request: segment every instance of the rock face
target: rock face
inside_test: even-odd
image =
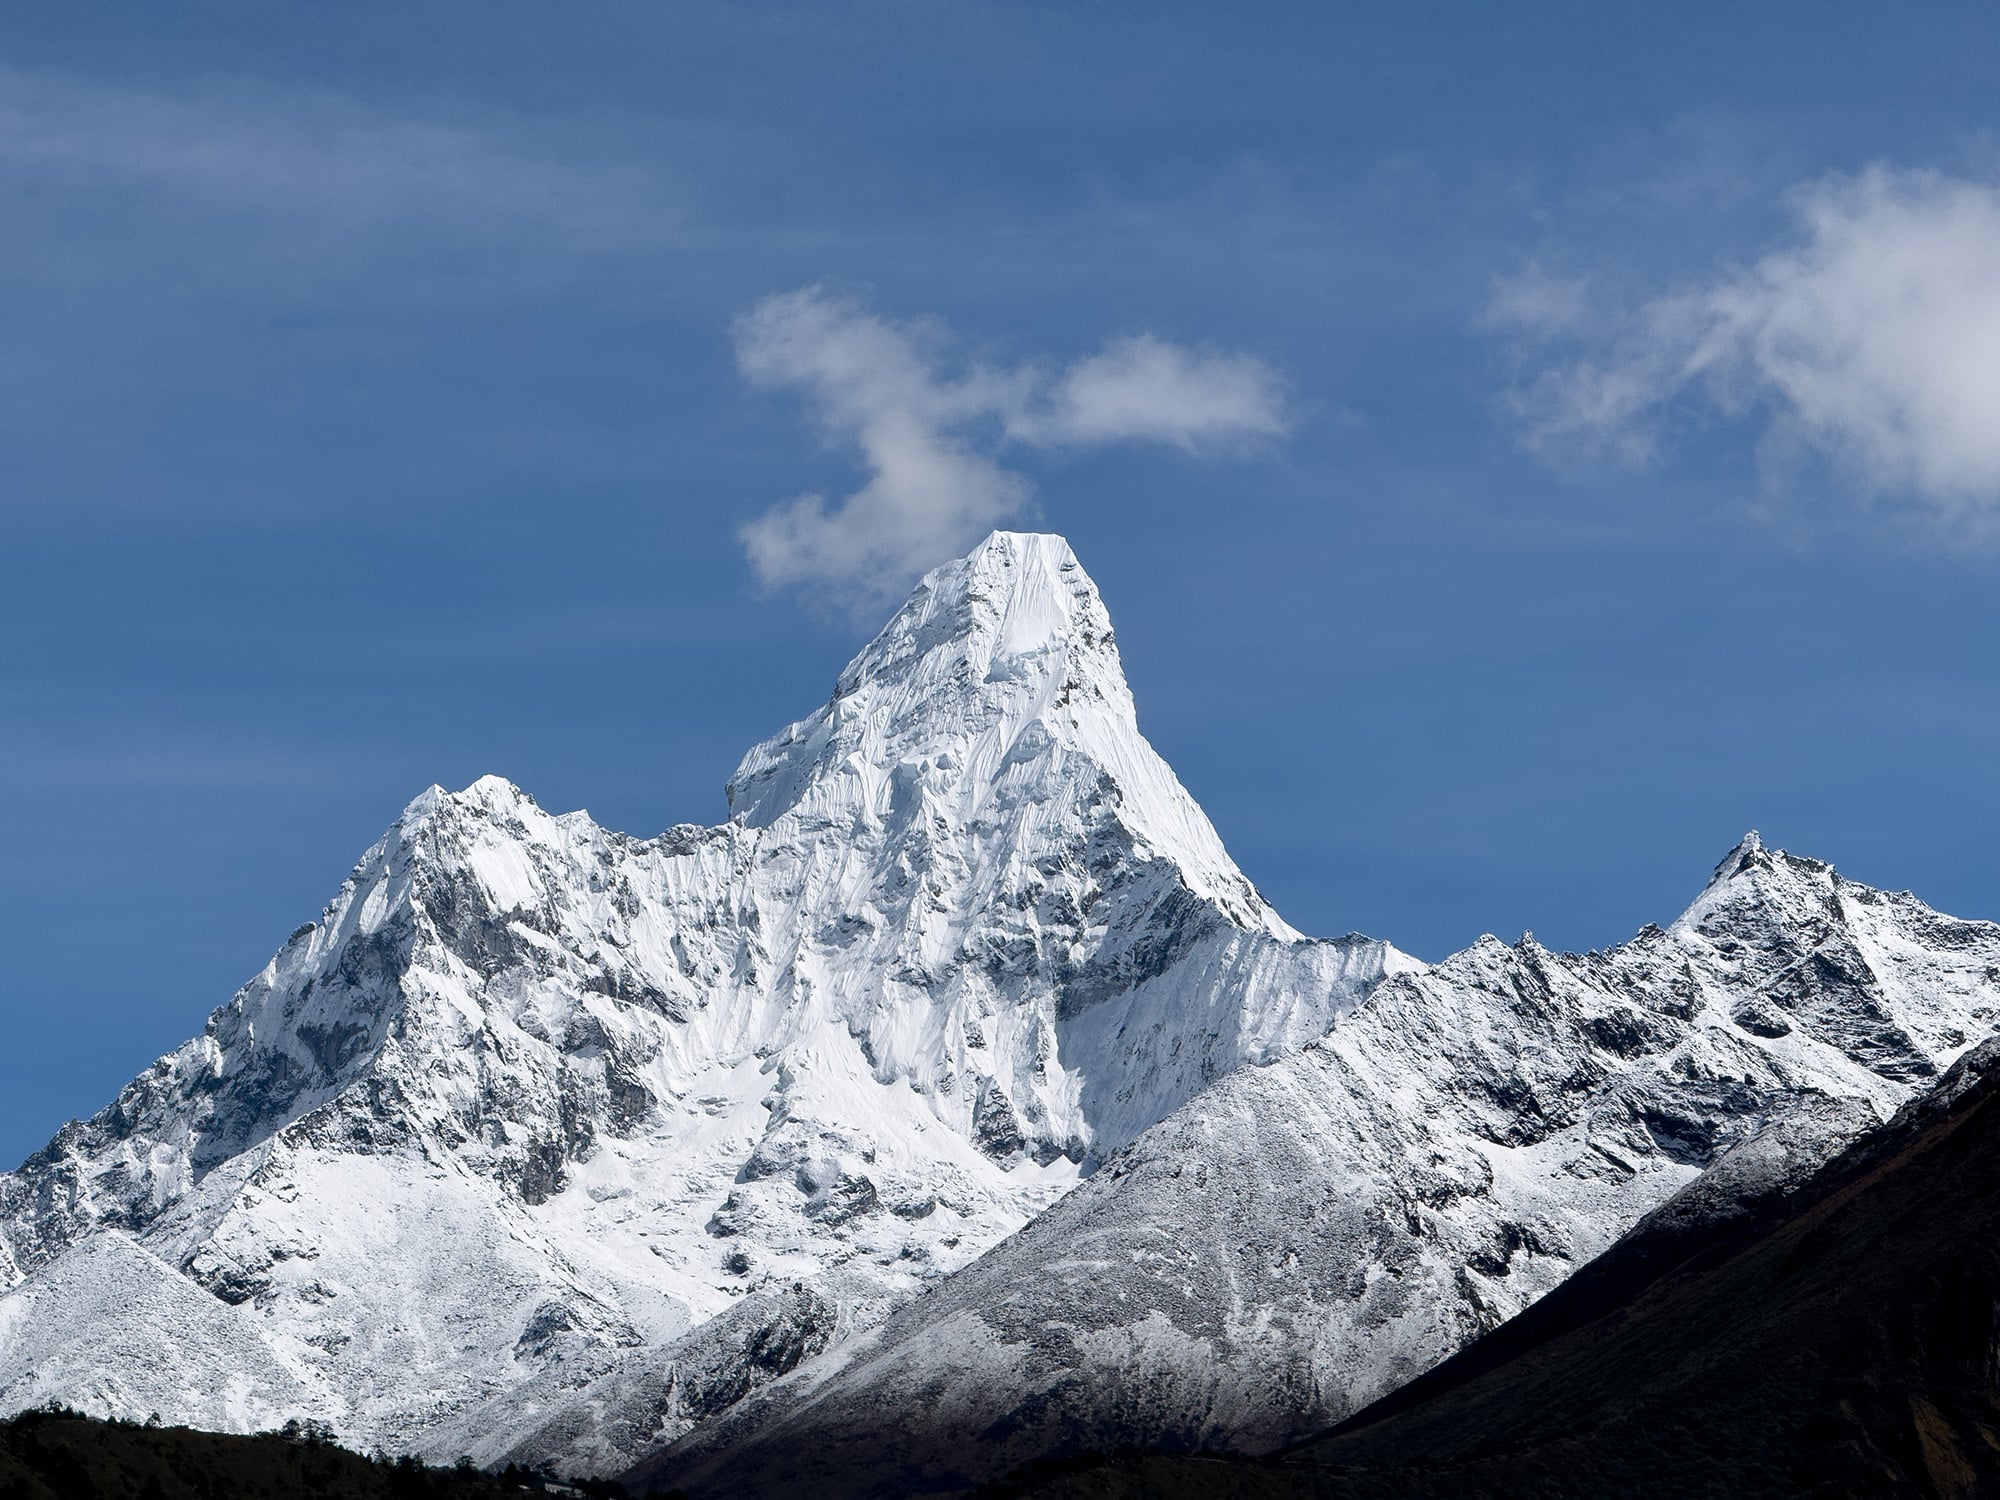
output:
[[[1427,971],[1390,977],[1321,1041],[1269,1066],[1235,1071],[1142,1136],[1021,1232],[874,1327],[832,1348],[642,1468],[634,1478],[703,1496],[876,1495],[962,1491],[1043,1456],[1121,1446],[1266,1450],[1324,1428],[1422,1372],[1556,1286],[1677,1190],[1699,1180],[1675,1211],[1711,1216],[1810,1169],[1926,1085],[2000,1016],[2000,927],[1942,917],[1914,899],[1849,883],[1824,864],[1768,850],[1750,835],[1680,920],[1607,952],[1558,956],[1525,937],[1511,948],[1489,938]]]
[[[192,1040],[0,1181],[0,1410],[60,1399],[91,1411],[243,1430],[309,1416],[363,1445],[495,1459],[540,1432],[522,1455],[605,1470],[713,1416],[1011,1233],[1110,1155],[1222,1077],[1299,1052],[1409,960],[1378,941],[1304,939],[1272,913],[1138,729],[1104,605],[1061,539],[1000,533],[936,572],[842,674],[827,705],[748,753],[729,784],[730,821],[639,840],[544,810],[499,778],[417,797],[325,908]]]

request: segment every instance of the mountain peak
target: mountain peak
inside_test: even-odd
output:
[[[1749,869],[1768,867],[1770,861],[1768,852],[1759,832],[1753,828],[1747,832],[1738,843],[1717,865],[1711,877],[1710,885],[1719,884]]]
[[[1220,900],[1237,919],[1282,935],[1295,936],[1266,906],[1228,856],[1208,819],[1141,734],[1107,611],[1097,589],[1064,538],[996,530],[969,553],[926,574],[885,627],[843,670],[826,705],[747,752],[727,786],[732,821],[758,829],[789,818],[826,826],[907,824],[921,807],[927,825],[969,829],[1037,818],[1032,809],[1108,804],[1145,852],[1177,863],[1189,888]]]
[[[1768,847],[1753,829],[1718,863],[1707,885],[1674,925],[1678,930],[1735,931],[1749,924],[1760,928],[1772,922],[1840,921],[1839,892],[1845,885],[1829,863]]]
[[[1076,689],[1087,679],[1093,697],[1129,721],[1132,708],[1100,596],[1060,537],[995,531],[966,556],[927,572],[889,622],[839,673],[831,699],[815,713],[748,751],[727,786],[732,818],[753,826],[765,826],[809,799],[830,781],[890,772],[900,764],[924,764],[948,773],[962,772],[976,740],[1005,757],[1017,751],[1026,725],[1047,719],[1052,708],[1073,706]]]
[[[396,826],[407,831],[431,821],[445,808],[476,809],[490,813],[514,813],[523,808],[537,807],[531,796],[518,785],[499,775],[488,773],[455,792],[434,783],[404,806]]]
[[[927,572],[889,623],[845,668],[837,681],[836,696],[853,692],[865,682],[906,678],[966,678],[975,683],[1019,676],[1039,665],[1047,677],[1055,667],[1072,667],[1094,692],[1118,701],[1126,715],[1132,711],[1106,610],[1096,587],[1065,540],[1057,535],[995,531],[964,557]]]

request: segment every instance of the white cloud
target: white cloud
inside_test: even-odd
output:
[[[1009,423],[1009,434],[1034,443],[1092,443],[1125,440],[1153,440],[1190,448],[1202,443],[1275,435],[1284,430],[1283,404],[1276,379],[1270,368],[1251,356],[1195,353],[1147,334],[1112,341],[1103,352],[1075,363],[1056,381],[1043,409],[1026,411]]]
[[[1633,460],[1651,455],[1663,413],[1692,396],[1726,416],[1752,416],[1767,424],[1773,447],[1804,445],[1875,495],[1917,502],[1958,521],[1978,521],[2000,513],[2000,187],[1931,172],[1876,169],[1803,187],[1792,197],[1800,234],[1747,268],[1652,302],[1609,326],[1577,315],[1563,326],[1508,308],[1505,288],[1488,316],[1544,336],[1573,338],[1566,356],[1545,368],[1518,396],[1532,446],[1602,446]]]
[[[893,323],[821,288],[808,288],[763,300],[735,325],[737,360],[745,377],[760,388],[801,390],[829,441],[858,447],[869,477],[859,490],[836,503],[811,493],[780,505],[745,526],[740,533],[753,568],[766,587],[818,583],[872,603],[1027,508],[1033,492],[1026,478],[1003,467],[995,456],[1009,441],[1041,447],[1147,440],[1192,449],[1280,434],[1286,425],[1277,378],[1250,356],[1195,352],[1146,334],[1124,338],[1056,373],[1029,364],[1001,370],[973,363],[946,375],[949,338],[936,323]]]
[[[767,513],[743,528],[742,539],[758,577],[767,587],[817,581],[867,585],[880,578],[902,578],[947,555],[966,537],[1018,513],[1029,499],[1028,485],[974,450],[956,430],[995,407],[996,395],[976,372],[959,383],[939,379],[928,356],[921,330],[898,328],[850,303],[810,289],[765,299],[736,325],[737,356],[744,375],[759,387],[803,389],[830,438],[855,442],[870,473],[865,486],[831,510],[822,495],[806,494]]]

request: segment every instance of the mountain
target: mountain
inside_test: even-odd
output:
[[[1267,1452],[1347,1417],[1529,1306],[1692,1181],[1691,1203],[1736,1203],[1808,1171],[1935,1080],[2000,1014],[2000,927],[1939,916],[1913,897],[1858,886],[1822,863],[1767,849],[1754,834],[1731,852],[1681,919],[1606,952],[1558,956],[1526,937],[1510,947],[1489,938],[1427,970],[1390,976],[1320,1041],[1267,1067],[1235,1071],[1134,1141],[1029,1226],[869,1330],[832,1347],[640,1468],[633,1482],[743,1500],[803,1491],[829,1497],[963,1492],[1035,1460],[1120,1446]]]
[[[312,921],[191,1040],[0,1181],[0,1412],[58,1399],[89,1412],[241,1431],[312,1418],[358,1446],[611,1475],[747,1500],[808,1486],[829,1496],[963,1490],[1036,1458],[1127,1442],[1262,1452],[1321,1429],[1418,1375],[1543,1296],[1690,1181],[1735,1202],[1745,1171],[1800,1172],[1928,1086],[2000,1017],[2000,927],[1959,921],[1746,838],[1680,920],[1602,954],[1485,940],[1429,969],[1369,938],[1306,939],[1272,912],[1139,730],[1104,603],[1061,539],[1000,533],[926,578],[814,713],[748,752],[728,785],[729,821],[636,839],[539,806],[499,778],[419,796]]]
[[[1289,928],[1234,866],[1206,818],[1140,734],[1104,604],[1060,538],[1001,533],[934,573],[840,675],[826,705],[747,753],[728,785],[729,821],[633,839],[574,813],[555,817],[497,777],[416,798],[330,901],[204,1028],[0,1183],[0,1411],[58,1399],[87,1411],[241,1431],[311,1417],[362,1446],[497,1459],[529,1432],[537,1457],[578,1469],[616,1469],[856,1331],[1013,1232],[1100,1163],[1218,1079],[1307,1047],[1385,977],[1420,967],[1380,941],[1311,941]]]
[[[1729,1192],[1688,1189],[1599,1260],[1520,1317],[1334,1432],[1267,1462],[1124,1456],[1021,1477],[999,1489],[1056,1500],[1233,1496],[1253,1500],[1313,1495],[1358,1500],[1415,1500],[1472,1495],[1560,1500],[1602,1496],[1864,1495],[1892,1500],[1968,1500],[2000,1491],[2000,1229],[2000,1042],[1989,1041],[1957,1063],[1942,1083],[1814,1172],[1768,1172],[1788,1151],[1762,1152]]]

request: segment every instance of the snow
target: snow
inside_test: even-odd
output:
[[[1559,956],[1526,937],[1510,947],[1490,937],[1428,969],[1392,975],[1321,1039],[1266,1067],[1235,1070],[1148,1131],[1017,1235],[888,1318],[861,1357],[838,1345],[676,1444],[649,1477],[696,1494],[849,1496],[960,1490],[1066,1446],[1197,1445],[1264,1451],[1337,1422],[1534,1301],[1670,1198],[1678,1215],[1712,1215],[1801,1175],[1927,1085],[2000,1015],[2000,927],[1941,916],[1914,899],[1845,882],[1828,866],[1744,842],[1672,929],[1651,928],[1610,952]]]
[[[997,532],[966,558],[935,571],[842,674],[827,705],[747,753],[731,784],[731,821],[633,839],[577,813],[552,816],[499,776],[417,796],[321,915],[183,1047],[0,1184],[0,1237],[15,1316],[74,1248],[120,1232],[300,1384],[253,1386],[229,1412],[168,1400],[162,1415],[242,1427],[313,1415],[354,1441],[453,1457],[479,1411],[568,1409],[552,1393],[602,1379],[615,1388],[731,1310],[857,1327],[996,1244],[1074,1186],[1086,1169],[1228,1072],[1303,1048],[1408,958],[1369,940],[1307,941],[1281,922],[1229,859],[1211,825],[1141,735],[1102,600],[1062,540]],[[27,1316],[16,1333],[24,1362],[82,1371],[90,1357],[77,1325]],[[194,1391],[221,1379],[212,1340],[191,1343],[181,1383]],[[0,1386],[0,1407],[49,1394],[24,1377]],[[795,1283],[818,1289],[802,1304],[776,1295]]]

